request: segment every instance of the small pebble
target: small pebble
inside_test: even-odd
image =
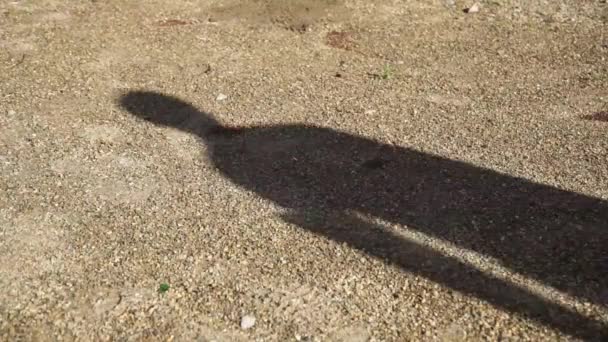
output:
[[[480,8],[479,4],[478,3],[474,3],[473,5],[466,10],[466,13],[472,14],[470,13],[475,13],[479,12]]]
[[[255,325],[255,321],[256,321],[255,317],[250,315],[246,315],[242,317],[240,325],[242,329],[246,330],[251,328]]]
[[[12,116],[16,115],[16,112],[13,110],[9,110],[8,113],[8,115]]]
[[[217,96],[216,100],[218,101],[222,101],[227,99],[229,97],[226,95],[221,93]]]

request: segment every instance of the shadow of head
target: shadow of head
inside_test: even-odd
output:
[[[118,102],[119,106],[138,118],[152,123],[158,126],[167,126],[178,129],[201,136],[220,125],[210,114],[202,112],[197,109],[192,105],[175,97],[150,91],[130,91],[119,98]]]

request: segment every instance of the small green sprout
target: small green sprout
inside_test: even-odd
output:
[[[393,73],[391,68],[389,64],[385,65],[381,76],[383,78],[381,79],[387,80],[391,78]]]
[[[168,291],[170,287],[169,285],[165,283],[161,283],[158,290],[160,293],[164,293]]]

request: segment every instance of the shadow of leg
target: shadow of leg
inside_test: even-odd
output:
[[[340,223],[333,227],[326,222],[336,221],[336,217],[315,211],[305,213],[293,212],[281,216],[284,220],[314,233],[328,238],[339,243],[345,243],[354,248],[399,267],[408,272],[414,273],[464,294],[473,296],[484,300],[498,308],[514,314],[518,314],[577,338],[588,340],[606,341],[608,337],[608,327],[599,322],[590,319],[572,310],[543,298],[515,284],[509,283],[481,271],[454,258],[440,253],[430,248],[404,238],[379,225],[361,219],[354,215],[343,213],[338,219]]]

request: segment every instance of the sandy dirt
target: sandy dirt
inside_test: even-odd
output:
[[[0,339],[8,341],[510,341],[608,340],[608,4],[602,0],[537,0],[479,1],[477,13],[466,13],[474,2],[457,0],[249,0],[141,0],[8,0],[0,2],[0,287]]]

